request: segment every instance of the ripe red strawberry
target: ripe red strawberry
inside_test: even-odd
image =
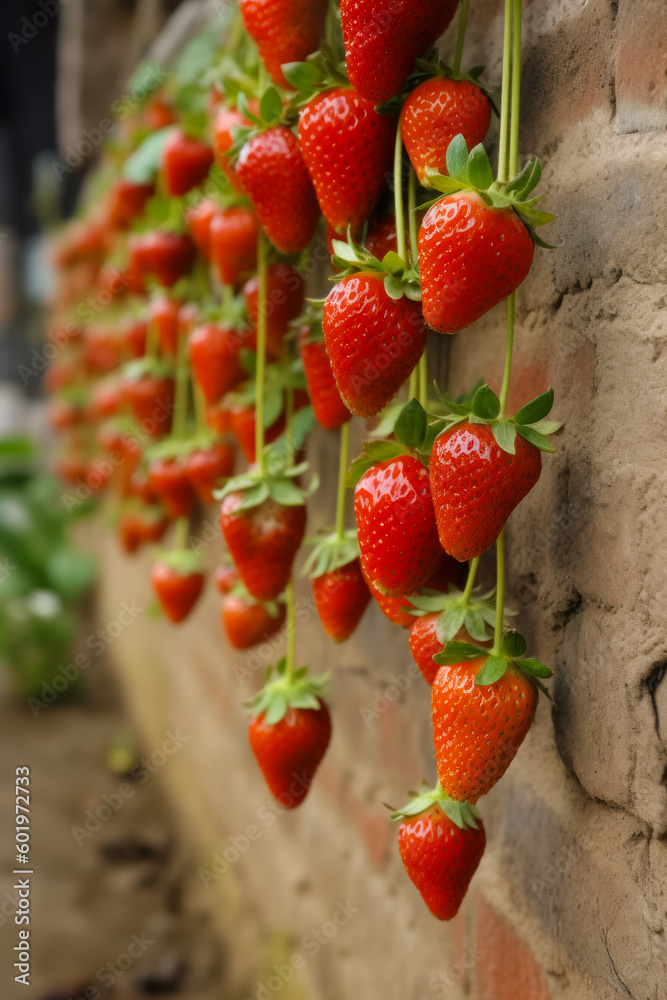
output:
[[[135,218],[142,214],[147,202],[155,194],[155,187],[153,183],[140,184],[134,183],[123,178],[119,178],[112,187],[109,196],[108,214],[110,223],[114,228],[125,229],[129,227]]]
[[[327,749],[331,734],[331,720],[327,705],[319,698],[319,709],[288,708],[282,719],[274,724],[267,724],[265,711],[250,720],[249,727],[249,743],[272,794],[283,807],[288,809],[298,807],[307,794],[316,770]]]
[[[364,245],[366,249],[381,261],[388,251],[397,251],[396,217],[391,211],[381,215],[374,215],[370,220]]]
[[[468,805],[455,813],[445,796],[429,804],[429,796],[424,796],[424,809],[417,800],[407,808],[407,815],[401,811],[395,817],[405,816],[398,832],[399,852],[407,873],[432,914],[439,920],[451,920],[458,911],[485,849],[486,837],[483,824],[476,813],[472,815]],[[446,814],[451,811],[457,823]],[[413,814],[412,808],[421,810]]]
[[[305,505],[285,507],[269,498],[258,506],[242,509],[243,493],[231,492],[223,499],[221,507],[221,528],[231,556],[248,591],[259,600],[274,600],[282,593],[289,580],[294,559],[303,539],[306,521]]]
[[[216,568],[214,575],[214,583],[219,592],[224,595],[228,594],[239,579],[236,570],[231,566],[221,565]]]
[[[298,317],[303,310],[305,289],[303,276],[294,268],[283,263],[269,265],[267,272],[267,353],[276,360],[281,358],[284,338],[289,328],[290,322]],[[258,280],[255,275],[247,281],[243,290],[248,315],[252,324],[256,327],[258,319]]]
[[[280,631],[285,621],[285,605],[277,602],[273,608],[255,600],[246,594],[232,592],[228,594],[222,602],[221,617],[224,630],[231,645],[236,649],[248,649],[266,640]]]
[[[412,607],[411,598],[418,596],[416,591],[412,594],[400,597],[390,597],[381,593],[365,575],[365,579],[371,593],[383,614],[393,623],[405,628],[410,628],[416,619],[413,614],[409,613]],[[459,565],[449,557],[445,557],[423,586],[430,589],[447,591],[449,583],[457,584],[458,580]]]
[[[451,21],[458,6],[457,0],[407,0],[389,5],[385,0],[341,0],[341,18],[347,63],[347,69],[350,82],[362,95],[376,103],[387,101],[399,92],[405,80],[414,68],[415,60],[426,52],[445,30]]]
[[[181,573],[175,568],[163,562],[156,562],[151,571],[151,582],[154,590],[165,613],[171,622],[175,624],[179,623],[187,617],[202,593],[204,582],[204,574],[200,572],[193,572]]]
[[[211,239],[210,228],[213,220],[219,212],[219,208],[216,202],[208,198],[204,198],[196,205],[185,211],[184,216],[192,238],[203,256],[209,260],[211,254]]]
[[[151,375],[145,375],[140,378],[127,381],[124,386],[124,395],[143,431],[150,436],[160,436],[168,433],[171,427],[174,404],[174,380],[170,377],[158,377]]]
[[[421,83],[408,97],[403,106],[400,117],[402,138],[414,169],[421,183],[428,185],[426,167],[432,167],[447,175],[446,158],[447,147],[456,135],[463,134],[469,150],[482,142],[488,130],[491,117],[491,105],[481,89],[468,80],[455,80],[436,76]]]
[[[149,309],[150,322],[156,327],[159,346],[163,353],[172,356],[176,356],[178,344],[178,319],[180,303],[164,296],[152,300]]]
[[[340,397],[323,340],[313,338],[310,325],[305,325],[301,328],[299,343],[302,361],[316,420],[326,430],[336,429],[351,418],[351,414]]]
[[[206,143],[188,136],[181,129],[174,129],[173,133],[169,135],[163,147],[162,160],[165,182],[168,194],[173,197],[185,195],[194,187],[199,184],[207,177],[214,160],[212,148]]]
[[[259,227],[255,214],[248,208],[240,206],[229,208],[215,215],[210,226],[210,247],[212,259],[217,266],[223,284],[233,286],[238,283],[243,273],[255,270],[257,262],[257,239]]]
[[[212,321],[196,327],[190,336],[188,346],[190,361],[194,376],[204,395],[207,403],[212,404],[217,402],[247,376],[241,364],[239,353],[242,348],[249,347],[249,338],[240,332],[224,328]]]
[[[434,655],[442,652],[443,644],[437,639],[436,628],[440,612],[432,612],[419,617],[413,618],[409,636],[409,644],[412,655],[424,678],[431,686],[440,667],[433,660]],[[461,628],[454,637],[455,641],[470,643],[477,642],[470,637],[465,628]]]
[[[425,320],[432,329],[442,333],[454,333],[464,329],[505,298],[520,285],[530,270],[535,248],[527,228],[512,208],[500,209],[487,205],[477,193],[466,192],[444,197],[429,209],[423,220],[419,235],[419,261],[422,289],[422,307]]]
[[[120,405],[121,392],[119,384],[115,381],[103,380],[92,386],[89,400],[85,408],[85,416],[88,421],[93,422],[101,421],[115,415]]]
[[[232,429],[231,420],[231,414],[224,399],[216,404],[206,406],[205,417],[207,425],[218,435],[224,434]]]
[[[227,155],[234,145],[234,138],[232,134],[234,126],[251,127],[252,123],[247,119],[235,108],[224,108],[219,111],[214,124],[214,148],[215,158],[218,165],[228,178],[233,188],[239,192],[244,193],[243,185],[238,177],[233,159]],[[251,99],[248,103],[249,110],[254,114],[258,113],[259,109],[257,100]]]
[[[236,437],[246,460],[250,464],[255,463],[255,410],[254,405],[247,405],[239,403],[233,403],[230,409],[231,429]],[[264,439],[266,444],[270,444],[282,434],[285,428],[285,415],[283,411],[271,427],[265,429]]]
[[[359,273],[343,278],[330,292],[324,304],[323,327],[326,347],[340,394],[348,409],[355,415],[369,417],[380,412],[407,379],[423,353],[428,335],[419,303],[404,296],[397,300],[389,297],[384,288],[383,275],[375,273]]]
[[[214,503],[213,490],[220,484],[220,480],[228,478],[233,474],[234,456],[234,450],[229,444],[218,442],[205,449],[199,449],[190,453],[186,463],[187,474],[190,481],[203,503]]]
[[[393,459],[375,464],[361,478],[355,487],[355,511],[362,563],[366,577],[371,580],[377,589],[391,597],[399,597],[412,593],[429,578],[442,558],[428,479],[428,471],[418,459],[410,455],[400,455]]]
[[[499,447],[489,424],[470,424],[467,420],[438,435],[433,445],[430,461],[430,482],[440,542],[445,551],[461,562],[474,558],[487,550],[497,538],[507,518],[538,481],[541,469],[541,452],[518,434],[515,441],[516,455],[508,454]]]
[[[320,214],[317,198],[296,137],[288,128],[279,125],[270,128],[251,138],[241,149],[236,166],[237,174],[253,204],[268,237],[277,249],[284,253],[300,252],[308,246],[314,236]]]
[[[87,369],[93,373],[107,373],[117,368],[121,359],[121,343],[115,329],[107,326],[91,326],[86,331],[83,347],[83,358]]]
[[[129,318],[124,321],[121,330],[121,340],[125,348],[127,355],[131,358],[137,358],[142,357],[145,353],[148,322],[144,319],[136,318]]]
[[[537,690],[530,679],[511,663],[500,680],[493,684],[480,686],[475,684],[475,677],[487,658],[479,657],[462,663],[440,667],[433,684],[431,701],[435,748],[439,779],[444,790],[455,800],[474,803],[491,789],[505,772],[514,758],[532,723],[537,705]]]
[[[371,596],[361,571],[360,559],[356,559],[346,565],[323,574],[312,580],[313,594],[319,616],[326,632],[336,642],[343,642],[354,632],[362,617],[370,600]]]
[[[119,519],[118,525],[120,540],[124,551],[129,554],[136,552],[141,545],[150,542],[156,543],[162,538],[169,524],[169,520],[160,507],[143,507],[136,509],[129,509],[122,512]]]
[[[194,262],[196,251],[195,245],[187,234],[159,230],[132,237],[130,243],[130,266],[138,268],[142,274],[153,274],[162,287],[172,287],[178,279],[190,273]]]
[[[146,127],[151,131],[157,131],[170,125],[175,123],[176,117],[173,107],[169,103],[158,96],[156,96],[149,101],[146,107],[145,116]]]
[[[179,459],[162,459],[151,462],[149,470],[150,485],[171,517],[176,518],[187,516],[197,503],[197,495],[189,479],[186,463]]]
[[[241,0],[240,9],[246,29],[257,45],[267,70],[274,82],[282,86],[288,86],[281,69],[282,63],[301,62],[310,54],[317,50],[323,37],[328,0]]]
[[[374,104],[350,88],[336,88],[323,92],[312,99],[301,112],[299,123],[299,138],[304,159],[314,185],[321,210],[327,221],[339,234],[345,234],[349,224],[356,232],[369,217],[386,184],[387,175],[391,171],[396,131],[396,118],[379,114],[375,109]]]

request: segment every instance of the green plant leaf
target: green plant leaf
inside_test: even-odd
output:
[[[502,640],[502,644],[503,652],[510,658],[521,657],[526,652],[527,646],[525,638],[515,629],[511,629],[504,634]]]
[[[482,613],[476,609],[468,609],[465,616],[464,625],[469,635],[474,639],[481,642],[486,641],[489,637],[489,633]]]
[[[405,446],[395,442],[385,441],[370,441],[365,444],[365,450],[369,457],[375,462],[383,462],[407,453]]]
[[[427,414],[417,399],[413,398],[403,408],[395,424],[394,433],[397,440],[408,448],[417,449],[423,442],[427,427]]]
[[[405,290],[404,284],[400,279],[393,275],[387,274],[384,279],[384,290],[389,297],[395,300],[399,300],[403,297]]]
[[[133,183],[140,184],[150,183],[154,178],[160,167],[162,158],[163,147],[168,138],[175,130],[175,126],[168,126],[147,136],[135,151],[125,161],[122,172],[125,179]]]
[[[271,122],[279,118],[282,113],[282,101],[278,90],[274,87],[270,87],[266,89],[261,98],[259,107],[261,118],[266,122]]]
[[[515,426],[508,420],[493,421],[491,427],[494,438],[499,447],[508,454],[515,455],[515,440],[517,431]]]
[[[557,450],[549,441],[547,437],[537,431],[533,428],[527,425],[518,425],[517,430],[520,435],[540,450],[549,453],[553,453]]]
[[[466,661],[483,655],[488,656],[488,650],[476,646],[468,643],[456,641],[449,641],[442,652],[433,657],[435,663],[442,665],[449,665]]]
[[[563,426],[562,422],[556,421],[542,420],[544,421],[539,421],[530,425],[532,429],[543,435],[548,436],[557,432]]]
[[[533,424],[545,418],[550,412],[553,406],[554,400],[554,392],[552,388],[543,393],[523,406],[514,414],[513,419],[517,424]]]
[[[463,135],[460,133],[452,139],[447,149],[446,158],[447,171],[450,177],[461,182],[468,182],[467,168],[468,166],[468,151],[465,139]]]
[[[436,634],[439,642],[445,645],[456,635],[462,626],[466,616],[466,609],[460,605],[453,604],[449,607],[445,607],[438,617],[436,628]]]
[[[490,389],[488,385],[483,385],[476,391],[471,403],[471,410],[474,415],[484,420],[492,420],[496,418],[500,411],[500,401],[494,392]]]
[[[452,177],[441,174],[435,168],[427,168],[426,172],[427,180],[432,187],[446,195],[458,192],[469,187],[466,181],[460,181]],[[422,210],[429,208],[440,199],[436,199],[421,206]]]
[[[399,275],[403,273],[406,267],[405,263],[397,252],[391,250],[386,253],[382,259],[382,265],[387,272],[392,275]]]
[[[524,672],[536,677],[547,678],[551,677],[553,673],[552,670],[540,661],[534,658],[525,658],[518,661],[516,665]]]
[[[312,63],[304,62],[291,62],[282,64],[281,68],[284,76],[293,89],[300,91],[308,91],[312,89],[322,82],[323,78],[323,74],[322,70]]]
[[[268,485],[270,495],[273,500],[284,506],[301,506],[304,502],[303,494],[296,484],[290,480],[283,479],[279,479],[274,481],[270,481]]]
[[[348,488],[354,488],[366,472],[370,470],[375,463],[374,459],[369,457],[357,460],[353,463],[348,472],[345,479],[345,483]]]
[[[245,491],[243,495],[243,499],[239,509],[248,509],[261,504],[269,497],[269,488],[265,481],[252,486]]]
[[[475,676],[475,684],[479,686],[485,686],[498,682],[507,670],[508,664],[508,660],[501,656],[489,655],[481,668]]]
[[[467,175],[469,182],[477,188],[483,190],[489,189],[493,182],[493,172],[486,152],[483,145],[480,143],[471,150],[468,158],[467,169]]]

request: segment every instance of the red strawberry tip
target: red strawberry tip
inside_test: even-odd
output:
[[[270,666],[266,669],[264,687],[247,705],[254,718],[264,713],[264,720],[267,725],[275,725],[281,721],[289,708],[318,710],[322,707],[319,699],[323,698],[330,675],[308,676],[308,667],[303,667],[295,671],[291,678],[286,677],[286,660],[283,656],[275,668],[277,676],[272,680],[274,668]]]
[[[436,806],[457,826],[463,830],[470,829],[478,829],[477,820],[481,820],[481,815],[476,805],[463,801],[455,801],[446,794],[439,783],[431,790],[427,784],[423,783],[419,793],[414,793],[409,803],[397,810],[393,810],[390,819],[395,820],[403,819],[421,814]]]

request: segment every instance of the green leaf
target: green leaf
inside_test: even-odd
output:
[[[375,462],[383,462],[407,453],[405,446],[396,442],[384,441],[370,441],[365,444],[365,450],[369,457]]]
[[[519,203],[515,207],[520,216],[527,220],[532,227],[549,224],[555,220],[556,215],[534,208],[525,207]]]
[[[413,398],[403,408],[395,424],[394,433],[397,440],[408,448],[417,449],[423,442],[427,427],[427,414],[417,399]]]
[[[478,417],[485,420],[492,420],[496,418],[500,411],[500,402],[497,396],[487,385],[483,385],[478,389],[473,397],[471,404],[471,409],[473,414]]]
[[[311,63],[305,62],[292,62],[283,64],[281,68],[284,76],[293,89],[300,91],[309,91],[315,87],[323,81],[323,73],[319,68]]]
[[[269,486],[264,482],[251,487],[244,491],[242,502],[239,509],[248,509],[262,504],[269,496]]]
[[[281,694],[274,694],[271,699],[269,706],[266,712],[264,720],[267,725],[275,725],[285,716],[287,709],[287,698]]]
[[[366,472],[370,470],[375,463],[374,459],[369,457],[360,459],[354,462],[346,475],[345,482],[346,487],[350,488],[354,488]]]
[[[168,126],[148,135],[135,151],[126,159],[122,172],[126,180],[139,184],[151,183],[160,168],[164,144],[175,130],[175,126]]]
[[[517,630],[513,629],[508,631],[503,635],[502,644],[504,653],[510,658],[521,657],[526,652],[527,644],[523,636]]]
[[[475,609],[469,609],[465,615],[464,625],[469,635],[474,639],[481,642],[486,641],[489,637],[489,633],[485,623],[484,617],[480,611]]]
[[[471,150],[468,158],[467,171],[467,175],[469,182],[477,188],[483,190],[487,190],[492,184],[494,179],[488,156],[482,144],[480,143]]]
[[[282,112],[282,101],[278,90],[274,87],[269,87],[264,93],[261,98],[259,107],[261,118],[266,122],[271,122],[281,117]]]
[[[458,180],[452,177],[442,174],[437,170],[433,168],[427,168],[426,173],[427,179],[430,186],[446,195],[458,192],[467,188],[468,186],[467,182]],[[426,204],[421,206],[422,210],[431,206],[436,203],[439,199],[435,200]]]
[[[541,167],[538,159],[527,163],[518,175],[514,178],[503,188],[506,193],[513,192],[517,198],[524,197],[532,191],[539,181],[541,174]]]
[[[466,615],[466,609],[460,605],[453,605],[446,608],[440,613],[436,626],[436,634],[439,642],[445,645],[456,635],[462,626]]]
[[[499,447],[508,454],[515,455],[515,440],[517,431],[515,426],[508,420],[493,421],[491,427],[494,438]]]
[[[465,139],[463,135],[460,133],[454,137],[447,148],[446,159],[447,170],[449,177],[462,182],[467,182],[468,151]]]
[[[508,666],[508,662],[506,658],[501,656],[489,655],[481,668],[475,676],[475,684],[479,686],[485,686],[498,682],[506,671]]]
[[[283,392],[278,388],[267,393],[264,398],[263,425],[265,429],[270,428],[278,419],[283,410],[284,402]]]
[[[540,450],[546,452],[553,453],[557,450],[549,441],[547,437],[527,425],[519,425],[517,428],[518,433],[526,440],[532,444]]]
[[[533,676],[544,678],[551,677],[553,673],[551,669],[535,658],[526,658],[517,661],[516,665],[523,671]]]
[[[389,274],[396,275],[402,274],[406,267],[405,263],[397,252],[391,250],[386,253],[382,259],[382,264],[384,268]]]
[[[387,274],[384,279],[384,290],[389,297],[395,300],[399,300],[403,297],[405,290],[403,282],[400,279],[393,275]]]
[[[548,436],[557,432],[563,426],[562,422],[556,421],[542,420],[544,421],[539,421],[530,425],[532,429],[543,435]]]
[[[434,662],[440,665],[449,665],[463,662],[484,655],[488,655],[488,650],[476,646],[468,643],[456,641],[449,641],[441,653],[434,655]]]
[[[514,415],[513,420],[518,424],[533,424],[545,418],[550,412],[553,406],[554,400],[554,392],[552,388],[543,393],[519,409]]]
[[[268,485],[269,493],[272,499],[276,502],[284,506],[299,506],[304,504],[304,498],[302,492],[295,483],[290,480],[279,479],[274,481],[270,481]]]

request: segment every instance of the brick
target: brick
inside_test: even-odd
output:
[[[640,5],[620,5],[617,23],[617,31],[621,39],[617,55],[615,84],[616,104],[616,127],[619,134],[667,130],[667,23],[664,0],[646,0]]]
[[[517,935],[511,925],[493,909],[480,893],[477,899],[477,954],[476,977],[477,983],[476,1000],[550,1000],[550,995],[536,959],[530,950]]]

